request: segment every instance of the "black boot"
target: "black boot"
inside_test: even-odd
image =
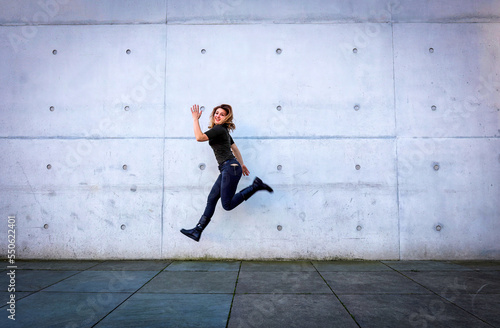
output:
[[[202,216],[199,221],[195,228],[187,230],[185,229],[180,229],[181,233],[182,233],[188,237],[198,242],[201,236],[201,234],[206,227],[209,223],[210,219],[204,216]]]
[[[240,191],[245,201],[247,200],[254,194],[258,191],[262,190],[266,190],[271,193],[273,192],[273,189],[268,185],[264,183],[263,182],[260,178],[256,177],[253,182],[251,186],[247,187]]]

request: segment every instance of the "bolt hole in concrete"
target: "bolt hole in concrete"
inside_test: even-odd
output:
[[[429,48],[429,53],[433,53],[434,51],[434,49],[433,48]]]
[[[360,107],[359,105],[355,105],[354,108],[355,111],[357,111],[361,108]]]
[[[206,49],[201,49],[201,54],[205,54],[206,53]]]
[[[129,109],[129,106],[125,106],[124,109],[125,111],[129,111],[130,107]]]
[[[278,54],[278,55],[282,53],[282,49],[281,48],[277,48],[276,50],[276,54]]]
[[[283,110],[281,109],[283,108],[279,105],[275,108],[279,111]]]
[[[355,167],[356,170],[360,170],[360,166],[358,163]]]
[[[48,164],[47,166],[47,170],[48,168],[49,170],[52,168],[51,164]]]
[[[123,170],[127,170],[128,166],[126,164],[122,166]]]
[[[202,111],[202,113],[205,109],[204,105],[203,107],[202,105],[200,108],[200,111]]]
[[[281,171],[282,169],[282,165],[278,165],[277,168],[278,171]]]
[[[57,55],[57,50],[53,50],[52,53],[53,55]]]
[[[441,225],[438,225],[435,227],[436,231],[441,231],[442,228]]]
[[[361,231],[362,229],[362,228],[359,224],[356,228],[357,231]]]
[[[353,52],[355,55],[358,51],[358,49],[357,48],[353,48]]]
[[[435,163],[433,167],[435,171],[438,171],[440,168],[439,164],[436,163],[436,165]]]
[[[48,229],[49,227],[49,225],[48,224],[44,224],[43,228],[44,226],[44,229]]]
[[[200,170],[204,170],[206,168],[206,164],[204,163],[200,163],[198,166]]]
[[[129,49],[127,49],[126,52],[126,54],[131,54],[131,50]]]
[[[55,109],[55,107],[54,106],[50,106],[49,110],[52,111],[56,110]]]
[[[436,111],[437,108],[434,104],[432,107],[431,105],[431,110],[434,111]]]
[[[278,225],[277,228],[278,231],[281,231],[282,230],[282,226],[280,225]]]
[[[126,229],[126,225],[122,224],[124,225],[121,225],[121,230],[125,230]]]
[[[132,192],[136,192],[137,190],[137,186],[136,185],[132,185],[130,189]]]

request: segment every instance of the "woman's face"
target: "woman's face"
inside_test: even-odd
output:
[[[227,115],[227,113],[224,109],[220,108],[218,108],[214,114],[214,123],[217,124],[221,124],[221,122],[223,122]]]

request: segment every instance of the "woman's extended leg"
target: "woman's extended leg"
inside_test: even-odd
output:
[[[214,184],[209,194],[204,212],[195,228],[187,230],[185,229],[181,229],[181,232],[188,237],[196,241],[199,241],[201,234],[206,227],[210,222],[215,210],[216,205],[220,197],[221,191],[221,187],[222,175],[220,174],[218,178]]]

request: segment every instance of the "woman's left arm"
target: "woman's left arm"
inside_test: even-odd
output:
[[[246,166],[243,161],[242,156],[238,148],[234,142],[231,146],[231,149],[236,158],[240,164],[242,168],[242,171],[244,176],[248,176],[250,172]]]

